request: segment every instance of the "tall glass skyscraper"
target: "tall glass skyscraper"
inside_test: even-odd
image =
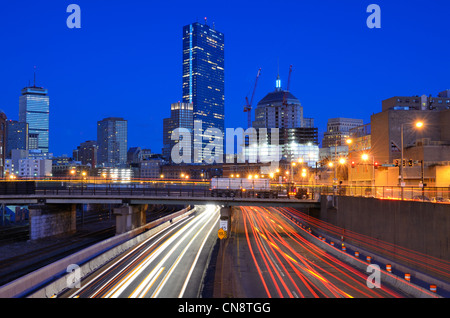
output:
[[[122,118],[110,117],[97,122],[98,166],[107,167],[118,167],[125,166],[127,161],[127,153],[128,149],[127,144],[127,121]]]
[[[38,149],[45,153],[49,153],[49,101],[48,90],[41,87],[37,87],[35,86],[23,88],[21,92],[22,94],[19,99],[19,122],[28,123],[29,141],[28,149]]]
[[[225,103],[224,86],[224,34],[207,25],[205,20],[205,25],[197,22],[183,27],[183,82],[182,89],[183,103],[193,103],[193,118],[194,122],[202,120],[203,138],[203,147],[213,139],[211,135],[204,134],[207,128],[217,128],[224,133],[224,107]],[[223,146],[223,138],[221,143]]]

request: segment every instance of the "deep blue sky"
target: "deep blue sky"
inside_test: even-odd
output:
[[[388,0],[341,0],[306,1],[302,0],[259,1],[233,0],[222,1],[84,0],[35,0],[2,2],[0,13],[0,107],[10,119],[18,119],[18,106],[20,91],[33,77],[33,67],[37,66],[37,85],[48,88],[50,97],[50,151],[56,155],[69,154],[80,142],[96,139],[96,121],[111,116],[125,117],[129,124],[129,146],[147,147],[159,153],[162,146],[162,119],[169,116],[171,103],[181,100],[182,52],[182,26],[205,18],[225,35],[225,127],[246,127],[246,114],[242,112],[246,95],[250,96],[258,68],[262,67],[254,104],[274,89],[278,60],[283,84],[285,88],[290,63],[294,68],[291,80],[291,92],[302,102],[305,117],[313,117],[322,135],[328,118],[339,117],[362,118],[367,124],[371,114],[381,111],[381,100],[397,95],[436,94],[450,87],[449,57],[450,47],[449,1]],[[71,2],[81,6],[81,29],[68,29],[66,8]],[[371,2],[381,6],[381,29],[368,29],[366,8]]]

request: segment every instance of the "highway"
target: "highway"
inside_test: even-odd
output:
[[[66,298],[154,298],[158,297],[167,298],[177,298],[182,297],[197,298],[201,290],[203,275],[208,264],[207,261],[212,247],[216,241],[220,211],[219,207],[213,205],[198,207],[196,212],[186,218],[175,223],[160,233],[146,240],[96,271],[81,282],[81,287],[71,289],[59,297]]]
[[[322,250],[305,239],[298,233],[304,229],[290,221],[278,211],[283,208],[242,207],[233,214],[232,225],[229,242],[224,244],[222,269],[219,278],[222,283],[221,291],[216,291],[216,297],[269,298],[388,298],[405,297],[405,295],[390,289],[382,283],[381,288],[369,288],[366,283],[368,275],[359,271]],[[230,266],[234,267],[232,271],[227,270]]]

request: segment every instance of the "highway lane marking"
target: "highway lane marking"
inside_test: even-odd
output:
[[[156,244],[167,236],[172,232],[189,220],[189,218],[180,220],[179,222],[174,223],[168,232],[164,234],[149,246],[141,252],[139,254],[135,255],[135,259],[139,258],[142,255]],[[133,248],[130,252],[122,256],[115,261],[102,272],[109,272],[113,268],[117,266],[117,264],[129,257],[129,254],[137,250],[147,243],[152,239],[154,239],[155,235],[148,238]],[[120,274],[128,268],[125,267],[105,283],[102,286],[99,290],[89,297],[92,298],[102,291],[105,286],[106,286]],[[75,293],[70,296],[71,298],[78,294],[97,280],[94,279],[83,285],[76,293]]]
[[[219,220],[220,218],[220,216],[218,216],[212,226],[211,226],[209,231],[207,235],[205,236],[193,262],[184,283],[180,292],[178,298],[182,298],[183,296],[189,280],[195,267],[201,252],[202,251],[208,237],[210,236],[211,232],[212,231]]]
[[[188,244],[185,246],[183,250],[179,255],[158,286],[155,291],[151,296],[151,298],[156,298],[159,294],[162,289],[167,282],[176,267],[180,262],[185,253],[187,252],[188,248],[201,231],[211,220],[214,216],[214,214],[211,214],[206,222],[204,222],[204,223],[200,229],[199,228],[193,238],[190,239]],[[194,225],[184,236],[184,237],[180,239],[178,243],[171,249],[170,254],[172,254],[176,249],[187,237],[194,229]],[[164,260],[165,261],[168,257],[170,255],[167,255]],[[201,223],[202,219],[197,222],[197,223]],[[204,214],[207,214],[205,210]],[[163,262],[162,260],[161,263]]]
[[[131,284],[132,280],[138,276],[150,263],[166,249],[175,238],[179,236],[180,231],[193,221],[193,219],[188,222],[182,226],[184,222],[175,228],[170,231],[153,243],[143,251],[140,255],[144,254],[147,250],[154,246],[159,242],[167,237],[171,233],[179,227],[183,226],[179,229],[161,245],[154,251],[143,260],[129,273],[116,284],[104,297],[118,297],[118,292],[120,293]],[[120,273],[124,271],[129,268],[131,264],[122,268],[110,281],[114,279]]]
[[[158,256],[165,250],[181,235],[186,232],[186,229],[190,228],[187,232],[175,245],[170,251],[166,253],[164,257],[158,264],[162,264],[173,252],[181,243],[184,239],[195,227],[200,222],[206,217],[205,212],[196,217],[186,224],[168,239],[160,246],[142,263],[134,269],[123,279],[119,282],[113,290],[108,293],[105,297],[112,297],[116,298],[123,292],[140,273]],[[192,227],[188,226],[192,223]]]
[[[136,298],[141,297],[147,293],[148,291],[153,285],[160,275],[164,269],[166,267],[155,267],[146,277],[130,295],[128,298]]]

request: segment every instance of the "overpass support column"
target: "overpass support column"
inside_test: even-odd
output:
[[[118,208],[114,208],[113,212],[116,217],[116,234],[121,234],[142,226],[146,224],[146,212],[149,205],[135,205],[131,206],[129,205],[125,205]]]
[[[231,207],[225,206],[226,207],[222,207],[220,211],[220,227],[224,229],[228,233],[230,233],[231,227],[231,219],[232,211]]]
[[[61,234],[68,234],[76,232],[76,204],[51,204],[47,205],[43,204],[38,204],[28,206],[29,211],[30,227],[30,239],[34,240],[42,238],[49,237]]]

